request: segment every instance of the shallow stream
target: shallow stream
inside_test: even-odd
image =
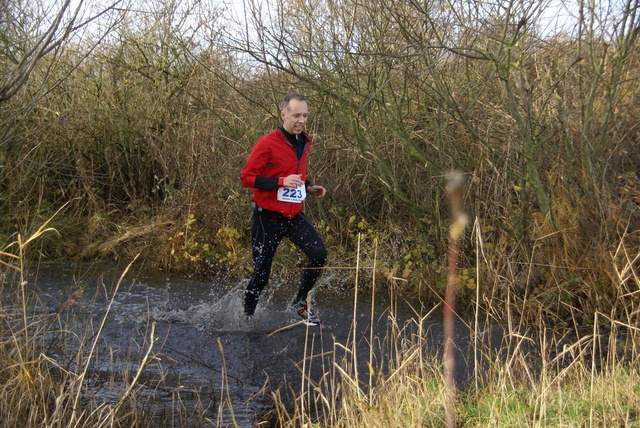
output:
[[[358,350],[358,370],[365,382],[369,372],[367,364],[373,348],[374,368],[385,358],[384,340],[393,325],[401,326],[408,320],[426,316],[432,308],[420,308],[417,302],[407,302],[397,298],[388,290],[378,291],[373,299],[370,286],[357,291],[352,287],[346,287],[330,276],[323,277],[314,292],[317,311],[323,323],[318,327],[309,327],[299,324],[288,304],[296,289],[295,285],[273,279],[267,287],[253,319],[249,321],[243,316],[242,303],[246,282],[219,280],[211,282],[175,277],[135,267],[130,268],[121,281],[127,265],[95,266],[44,265],[32,270],[27,281],[49,313],[60,312],[59,324],[79,339],[68,341],[63,352],[58,344],[51,349],[61,365],[74,368],[74,348],[82,346],[89,350],[93,335],[99,331],[98,346],[92,357],[90,368],[95,384],[94,393],[105,399],[118,396],[112,386],[131,380],[149,347],[152,326],[155,326],[154,361],[145,367],[138,392],[160,397],[155,403],[164,406],[167,413],[176,405],[176,397],[185,402],[198,398],[203,401],[213,425],[233,425],[249,428],[270,409],[269,392],[286,385],[285,391],[301,389],[303,369],[312,381],[317,381],[345,351],[339,344],[351,348],[355,336]],[[434,311],[426,318],[424,335],[435,354],[442,347],[441,313]],[[464,362],[468,353],[469,329],[458,325],[456,342],[459,349],[457,378],[463,379],[469,367]],[[67,300],[77,290],[76,300]]]

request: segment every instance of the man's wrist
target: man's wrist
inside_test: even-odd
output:
[[[278,180],[278,187],[283,187],[284,185],[284,177],[279,177]]]
[[[273,190],[278,189],[278,185],[279,177],[267,177],[258,175],[255,179],[254,185],[253,187],[260,189],[264,189]]]

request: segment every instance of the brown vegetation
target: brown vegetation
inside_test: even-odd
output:
[[[576,27],[553,33],[544,28],[538,2],[461,3],[454,8],[439,2],[314,2],[282,0],[261,11],[259,2],[249,2],[245,21],[234,23],[203,4],[146,2],[146,12],[109,8],[80,39],[78,21],[67,21],[67,3],[58,24],[34,23],[38,13],[23,16],[3,33],[2,76],[23,76],[6,80],[0,111],[2,239],[8,243],[16,233],[28,234],[66,202],[71,204],[53,223],[61,236],[47,239],[33,255],[131,258],[136,253],[166,270],[203,273],[233,267],[241,273],[249,266],[247,238],[249,191],[240,187],[237,174],[255,138],[278,125],[277,104],[282,94],[296,89],[310,97],[313,115],[309,128],[316,141],[311,161],[313,180],[329,189],[327,198],[306,207],[330,246],[334,267],[353,260],[356,234],[363,234],[364,254],[370,256],[374,239],[379,243],[380,269],[390,280],[404,279],[407,289],[435,302],[444,291],[447,219],[443,205],[443,174],[454,167],[466,175],[465,205],[475,226],[461,241],[462,296],[474,296],[476,286],[482,290],[480,298],[514,299],[522,315],[544,312],[550,321],[590,319],[595,311],[623,303],[612,284],[617,275],[609,262],[623,236],[629,249],[637,248],[640,221],[639,73],[637,0],[605,18],[585,6]],[[69,32],[44,47],[23,36],[26,30],[38,34],[55,24]],[[18,1],[3,5],[3,17],[21,12]],[[145,231],[136,240],[127,239],[138,231]]]

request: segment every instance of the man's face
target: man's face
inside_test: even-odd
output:
[[[306,102],[295,99],[291,99],[288,106],[284,111],[281,112],[281,117],[283,121],[283,126],[285,130],[291,134],[300,134],[303,130],[309,114],[308,111],[308,106]]]

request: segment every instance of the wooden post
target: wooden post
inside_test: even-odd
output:
[[[454,345],[455,329],[455,294],[458,281],[458,273],[457,268],[459,256],[459,242],[462,232],[466,223],[462,208],[462,191],[463,177],[460,172],[447,173],[445,190],[449,201],[451,217],[448,254],[447,259],[448,268],[443,312],[444,334],[444,346],[443,361],[446,387],[445,398],[446,427],[451,428],[455,427],[456,409],[455,361]]]

